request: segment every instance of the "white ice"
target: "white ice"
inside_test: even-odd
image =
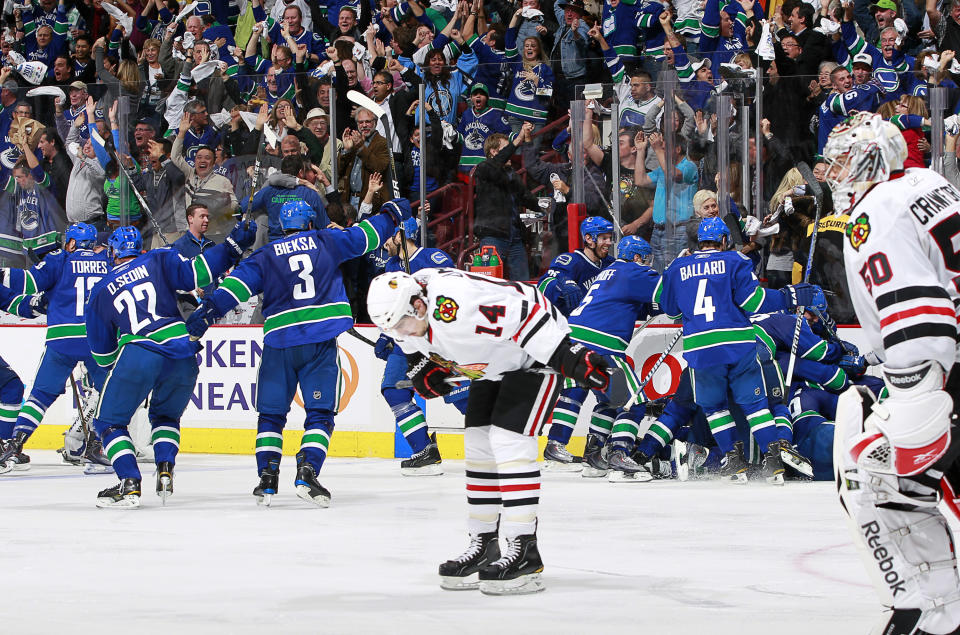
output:
[[[180,455],[174,493],[164,509],[153,492],[152,465],[143,465],[144,495],[141,510],[101,510],[94,507],[96,491],[116,483],[113,475],[83,476],[78,468],[60,465],[54,452],[34,451],[32,470],[0,476],[0,632],[8,634],[49,633],[422,633],[601,633],[821,635],[866,633],[879,615],[879,604],[856,555],[831,483],[796,483],[780,488],[763,485],[733,486],[712,482],[612,484],[569,474],[545,474],[540,509],[539,547],[545,562],[545,593],[521,597],[486,597],[475,591],[448,592],[438,588],[437,564],[460,553],[466,545],[463,461],[445,461],[443,477],[401,477],[398,462],[380,459],[329,459],[319,478],[334,496],[329,509],[314,508],[293,494],[293,459],[284,457],[280,490],[269,509],[258,507],[250,493],[257,481],[253,456]]]

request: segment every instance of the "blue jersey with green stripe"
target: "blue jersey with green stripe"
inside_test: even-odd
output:
[[[262,310],[264,317],[264,344],[276,348],[327,341],[352,327],[353,317],[340,272],[340,264],[377,248],[394,233],[394,223],[386,214],[377,214],[349,228],[300,231],[269,243],[241,262],[209,299],[221,314],[255,294],[263,293]]]
[[[172,359],[192,357],[200,350],[199,344],[191,342],[177,306],[177,293],[191,291],[208,285],[232,265],[232,248],[221,243],[192,259],[187,259],[170,247],[155,249],[118,265],[95,285],[90,293],[85,318],[88,343],[94,360],[102,366],[111,366],[125,345],[133,343]]]
[[[654,292],[660,278],[656,271],[648,266],[622,260],[618,260],[598,274],[578,307],[572,311],[568,319],[572,338],[585,343],[591,348],[602,353],[621,353],[625,351],[633,333],[635,322],[644,319],[650,314]]]
[[[737,251],[702,250],[674,260],[664,272],[654,297],[666,315],[683,320],[684,359],[693,369],[737,362],[745,356],[756,356],[756,336],[748,316],[752,313],[777,311],[786,308],[785,297],[779,292],[768,292],[762,288],[753,272],[753,262]]]
[[[586,294],[598,273],[615,262],[615,258],[609,255],[605,256],[598,264],[589,258],[581,248],[571,252],[564,253],[555,257],[547,271],[539,278],[537,286],[547,299],[556,305],[559,293],[560,285],[570,279],[580,286],[582,292]]]
[[[89,353],[84,317],[87,298],[93,286],[111,271],[112,263],[105,251],[99,253],[86,249],[78,249],[71,253],[61,250],[52,251],[41,261],[28,270],[10,269],[7,285],[12,291],[21,296],[11,302],[10,311],[16,312],[16,305],[27,300],[26,295],[44,292],[48,298],[46,343],[52,350],[69,355],[84,355]]]

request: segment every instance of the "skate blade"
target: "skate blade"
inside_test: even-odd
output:
[[[558,461],[545,460],[543,466],[544,471],[555,472],[579,472],[584,469],[582,464],[578,463],[566,463]]]
[[[10,461],[6,461],[8,462],[0,463],[0,474],[5,474],[14,471],[14,464]]]
[[[730,483],[739,485],[748,483],[748,478],[746,472],[743,472],[726,477],[725,476],[725,480]]]
[[[483,580],[479,582],[479,590],[486,595],[519,595],[536,593],[543,591],[545,587],[541,579],[541,574],[539,572],[517,577],[511,580]]]
[[[595,468],[590,466],[584,465],[580,475],[585,478],[602,478],[607,476],[610,470],[603,470]]]
[[[314,504],[319,507],[324,508],[329,507],[330,497],[324,496],[323,495],[311,496],[309,487],[304,485],[297,485],[295,489],[298,496],[304,500]]]
[[[118,501],[114,501],[113,499],[103,498],[98,498],[97,500],[96,507],[104,509],[135,509],[140,507],[140,497],[129,495]]]
[[[19,472],[26,471],[30,470],[31,463],[13,463],[13,470]]]
[[[681,464],[678,468],[678,480],[684,482],[688,480],[690,476],[689,467],[685,464]]]
[[[781,457],[784,464],[805,476],[813,478],[813,469],[811,464],[805,461],[801,461],[789,453],[781,451]]]
[[[441,580],[440,585],[442,589],[454,591],[476,590],[479,586],[479,574],[476,572],[465,577],[447,576],[440,576]]]
[[[415,468],[401,468],[401,474],[405,476],[431,476],[442,475],[443,471],[440,464],[431,465]]]
[[[83,472],[87,475],[108,474],[114,473],[114,468],[110,465],[104,465],[90,462],[90,463],[85,464]]]
[[[255,497],[259,506],[263,506],[268,507],[270,506],[273,494],[263,494],[265,495]]]
[[[172,479],[169,477],[160,477],[160,488],[157,492],[157,494],[161,499],[162,505],[165,506],[167,498],[173,494]]]
[[[630,473],[623,471],[615,470],[608,473],[608,481],[612,483],[639,483],[652,481],[653,477],[650,473],[645,471]]]
[[[781,472],[769,477],[765,477],[766,482],[772,485],[784,486],[784,479],[783,472]]]

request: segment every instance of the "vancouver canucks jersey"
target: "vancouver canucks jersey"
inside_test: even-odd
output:
[[[633,262],[618,260],[597,275],[580,305],[572,311],[568,319],[572,338],[582,342],[601,353],[621,353],[625,351],[633,333],[635,322],[639,319],[645,319],[650,313],[654,292],[660,277],[651,267]]]
[[[8,285],[12,291],[23,295],[20,300],[13,300],[18,304],[26,295],[44,292],[48,298],[46,342],[53,350],[70,355],[84,355],[90,353],[86,338],[85,309],[87,299],[94,285],[110,272],[112,265],[105,251],[99,253],[86,249],[79,249],[71,253],[61,250],[54,251],[29,270],[10,269]],[[11,312],[15,312],[17,306],[11,305]]]
[[[177,306],[177,292],[187,292],[209,285],[232,265],[232,250],[228,244],[220,244],[192,259],[187,259],[170,247],[155,249],[117,266],[94,286],[91,292],[85,317],[88,341],[94,360],[103,367],[113,364],[125,345],[132,343],[173,359],[193,357],[199,349],[197,342],[191,342]]]
[[[449,256],[441,250],[433,248],[419,248],[409,255],[410,269],[411,273],[427,268],[435,268],[444,267],[455,268],[455,265]],[[404,269],[402,257],[398,256],[393,256],[387,262],[385,266],[385,272],[390,272],[403,271]]]
[[[582,250],[581,249],[558,255],[551,263],[550,268],[538,279],[538,289],[554,304],[558,297],[559,285],[568,280],[572,280],[580,286],[583,293],[587,292],[599,272],[612,264],[616,259],[612,256],[607,256],[598,263],[593,262]]]
[[[276,349],[330,340],[353,326],[352,311],[344,288],[340,270],[341,263],[360,256],[378,247],[395,232],[394,222],[385,214],[377,214],[349,228],[302,231],[271,242],[244,259],[210,298],[220,315],[254,295],[263,293],[264,343]]]
[[[733,363],[747,355],[756,356],[756,336],[747,315],[751,313],[777,311],[785,308],[784,296],[777,292],[768,293],[760,287],[750,259],[736,251],[705,250],[675,259],[664,272],[654,297],[664,312],[675,319],[682,318],[684,338],[684,358],[692,368],[702,368],[717,364]]]
[[[775,313],[777,314],[760,314],[751,317],[757,337],[766,347],[771,355],[780,352],[791,350],[796,324],[796,314]],[[813,332],[807,322],[802,320],[797,350],[799,358],[815,361],[832,363],[837,361],[845,354],[842,346],[836,342],[824,340]]]

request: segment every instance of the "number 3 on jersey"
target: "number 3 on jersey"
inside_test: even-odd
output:
[[[291,271],[297,274],[299,278],[302,282],[295,284],[293,291],[293,298],[299,300],[313,299],[316,294],[314,281],[312,275],[313,268],[312,261],[309,255],[305,254],[300,254],[290,257],[288,261]]]
[[[712,300],[712,296],[706,295],[707,279],[701,279],[699,282],[694,307],[694,315],[704,315],[704,322],[712,322],[716,311],[714,304]]]

